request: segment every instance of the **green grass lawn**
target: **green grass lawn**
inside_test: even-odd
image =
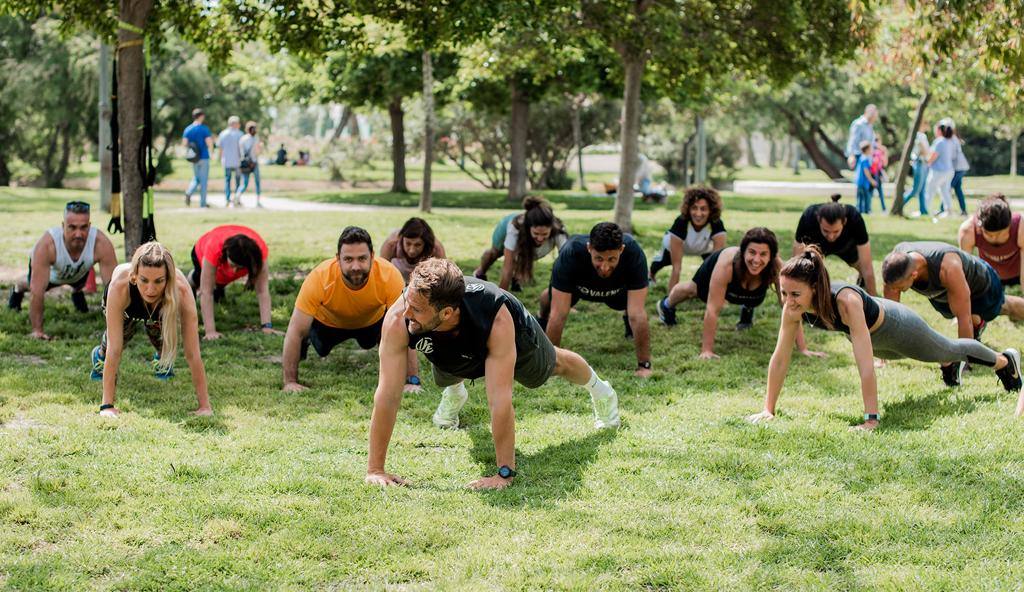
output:
[[[141,335],[126,350],[119,387],[120,420],[97,417],[101,386],[88,379],[88,353],[102,333],[98,296],[89,297],[93,313],[76,314],[65,294],[47,299],[46,327],[54,342],[30,341],[27,314],[0,310],[0,587],[12,590],[102,590],[591,589],[638,590],[1020,590],[1024,563],[1024,423],[1012,419],[1013,401],[989,372],[976,371],[959,391],[943,388],[938,368],[903,360],[878,371],[883,424],[873,435],[851,432],[863,410],[850,345],[839,335],[810,331],[810,344],[830,357],[794,360],[776,421],[762,428],[741,419],[759,409],[780,311],[773,302],[760,308],[753,330],[736,333],[737,308],[723,312],[716,349],[722,360],[698,361],[702,307],[692,303],[680,307],[680,325],[670,330],[658,325],[650,298],[655,376],[646,382],[633,377],[634,354],[617,313],[585,302],[571,315],[562,345],[578,350],[618,389],[623,426],[617,433],[595,433],[586,392],[555,378],[538,390],[515,389],[519,479],[504,492],[470,492],[463,485],[495,470],[483,381],[474,385],[458,431],[438,431],[429,422],[440,392],[433,385],[403,401],[387,467],[415,482],[412,488],[382,490],[364,485],[367,433],[376,378],[376,355],[346,343],[326,359],[303,362],[300,378],[315,388],[296,396],[279,392],[281,339],[245,330],[258,322],[255,294],[232,285],[217,314],[224,340],[202,345],[215,417],[192,418],[195,398],[183,359],[170,383],[157,382],[145,361],[152,353]],[[194,238],[217,223],[237,222],[255,227],[270,244],[274,323],[285,327],[303,272],[331,254],[342,226],[360,223],[378,240],[415,211],[405,207],[364,212],[181,211],[177,195],[160,195],[157,232],[185,268]],[[89,192],[0,189],[0,267],[23,269],[27,251],[69,198],[97,199]],[[459,265],[471,270],[501,211],[440,207],[426,217]],[[725,196],[730,245],[751,225],[765,225],[779,232],[786,253],[804,198]],[[958,220],[909,221],[869,217],[876,262],[900,239],[953,239]],[[636,212],[637,235],[651,255],[675,210],[657,207]],[[572,232],[584,232],[610,212],[557,207]],[[987,343],[1021,347],[1021,330],[1001,317],[985,333]],[[956,332],[918,296],[905,299],[944,334]],[[547,259],[536,270],[541,281],[520,295],[531,309],[551,267]],[[830,259],[835,277],[852,278],[852,270]],[[697,259],[687,258],[683,275],[692,274]]]

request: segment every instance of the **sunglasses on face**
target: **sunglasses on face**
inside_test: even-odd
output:
[[[90,204],[86,202],[80,201],[69,201],[65,207],[66,211],[73,213],[90,213]]]

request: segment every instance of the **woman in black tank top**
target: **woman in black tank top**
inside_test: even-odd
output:
[[[212,415],[208,394],[205,370],[200,354],[197,307],[187,279],[175,266],[170,252],[158,242],[151,242],[138,247],[131,262],[116,267],[104,297],[106,328],[100,345],[92,350],[92,379],[103,381],[103,397],[99,412],[105,416],[116,416],[120,413],[114,405],[118,371],[125,344],[130,340],[141,321],[156,351],[153,362],[156,377],[165,381],[173,376],[173,365],[179,346],[178,327],[180,323],[180,338],[189,367],[198,401],[197,415]]]
[[[959,386],[963,363],[968,361],[994,368],[1005,389],[1016,392],[1022,388],[1019,375],[1020,355],[1014,349],[998,354],[973,339],[951,340],[934,331],[913,311],[897,302],[872,297],[859,287],[841,282],[831,282],[821,252],[812,244],[802,254],[787,261],[780,271],[780,286],[784,303],[783,316],[776,348],[770,360],[764,408],[761,412],[747,417],[753,424],[773,419],[777,403],[788,369],[793,344],[803,321],[826,330],[846,333],[853,346],[853,352],[861,379],[861,387],[864,406],[864,421],[855,428],[873,431],[879,424],[878,403],[874,356],[890,359],[907,358],[942,364],[944,381],[949,386]]]

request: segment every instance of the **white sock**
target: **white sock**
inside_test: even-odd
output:
[[[603,396],[607,394],[608,389],[608,385],[598,377],[595,371],[591,367],[591,375],[589,380],[584,386],[592,396]]]
[[[447,396],[452,395],[460,394],[463,392],[467,392],[464,382],[459,382],[459,383],[445,387],[443,395]]]

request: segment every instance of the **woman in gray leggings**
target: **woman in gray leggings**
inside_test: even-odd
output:
[[[778,341],[769,365],[764,410],[747,418],[756,423],[773,419],[777,403],[787,371],[796,335],[803,321],[824,329],[846,333],[853,346],[853,351],[860,375],[865,412],[864,422],[856,427],[867,431],[876,428],[879,422],[874,356],[889,359],[907,358],[941,364],[943,379],[947,386],[958,386],[965,362],[994,368],[1005,390],[1018,393],[1017,416],[1024,410],[1024,397],[1020,372],[1021,357],[1017,350],[1010,348],[999,354],[974,339],[950,339],[936,332],[913,311],[900,303],[870,296],[859,287],[841,282],[831,282],[820,251],[813,245],[801,255],[788,260],[781,270],[779,280],[784,306]]]

